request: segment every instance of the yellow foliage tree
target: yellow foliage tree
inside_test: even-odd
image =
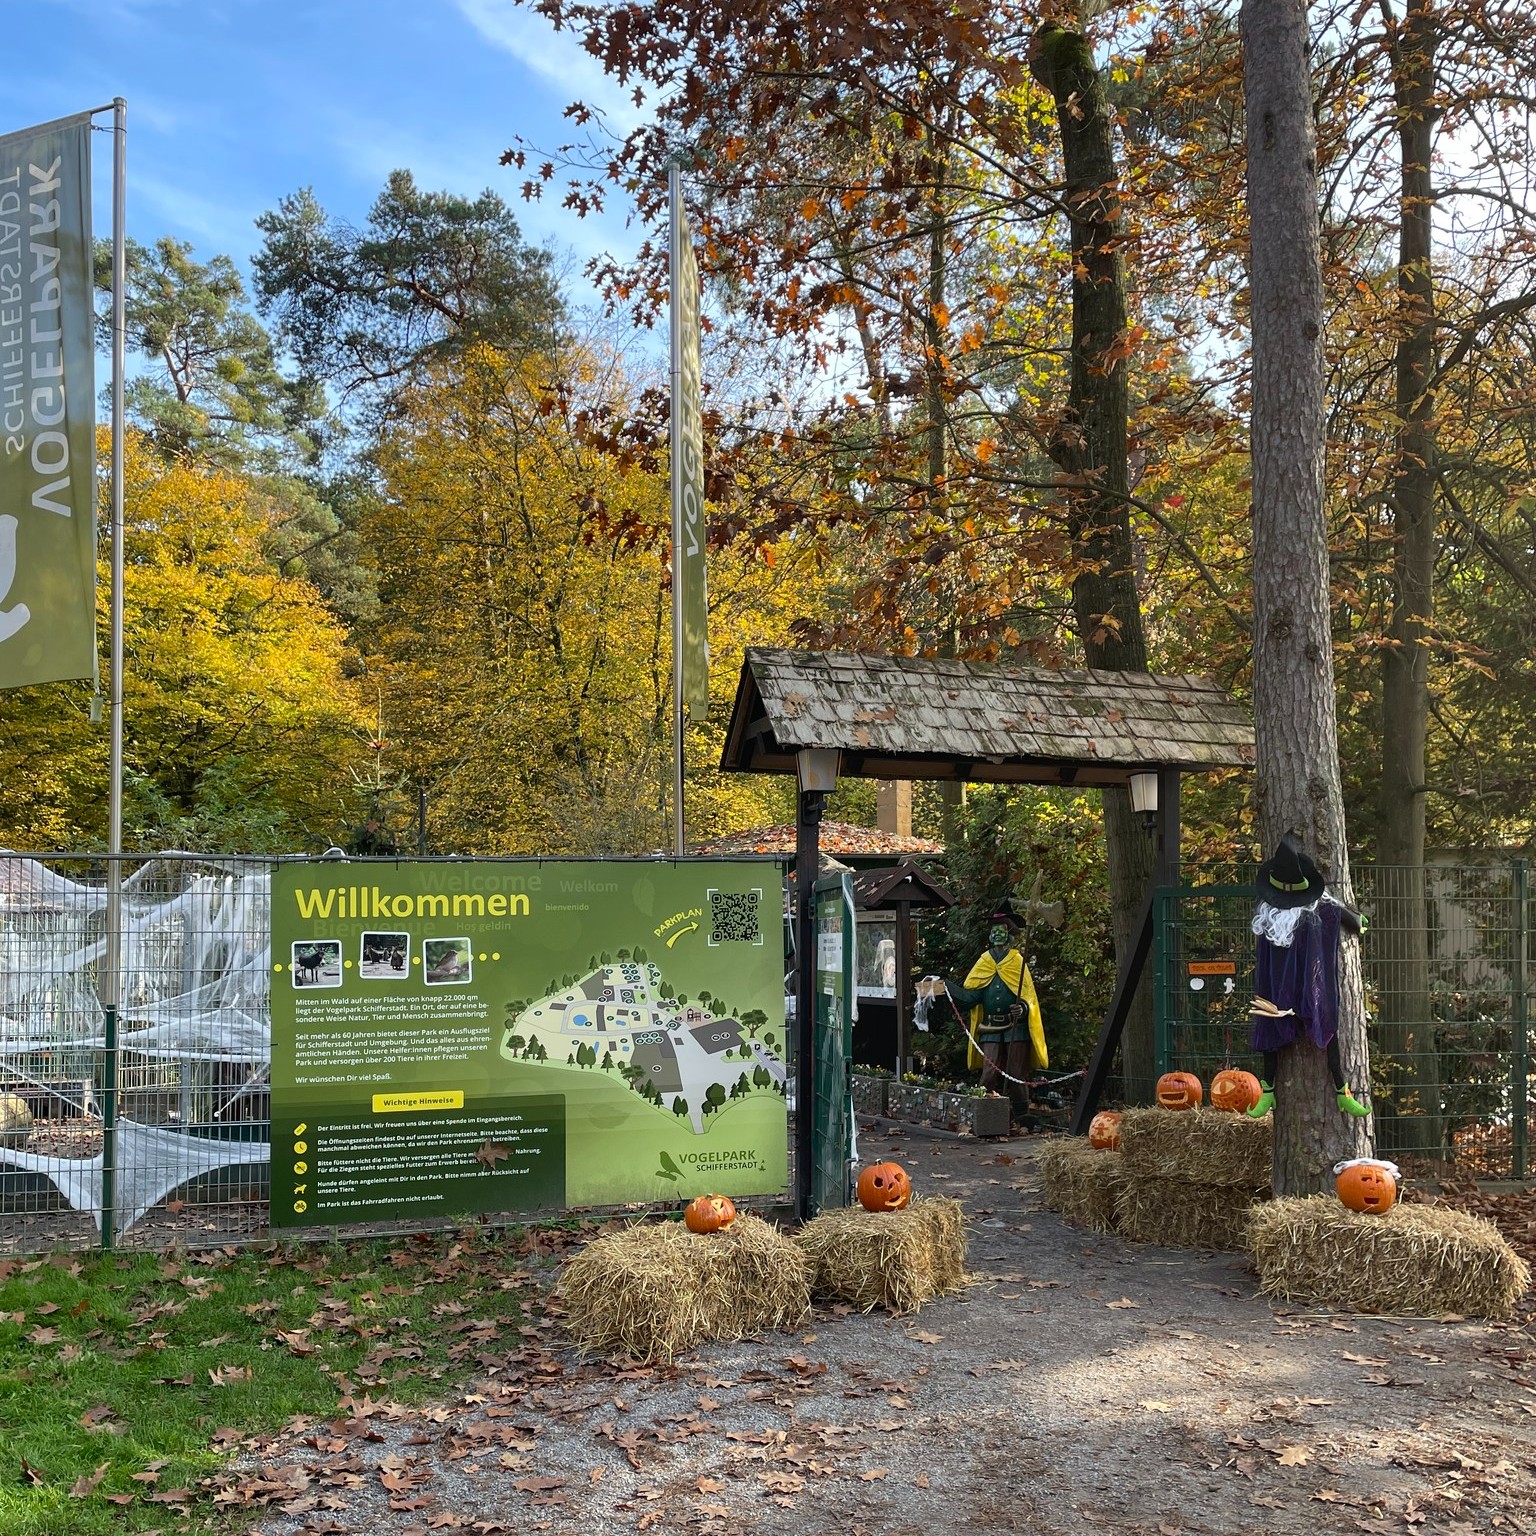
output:
[[[617,361],[586,349],[518,359],[478,346],[405,395],[399,417],[376,451],[385,494],[362,530],[379,575],[382,613],[366,661],[378,698],[389,774],[427,792],[432,849],[487,853],[645,852],[670,846],[671,652],[667,481],[658,464],[624,461],[591,439],[592,414],[625,395]],[[789,800],[777,782],[717,775],[720,736],[745,644],[787,643],[792,619],[821,587],[791,550],[773,563],[755,545],[711,552],[712,721],[688,731],[690,838],[784,817]]]
[[[362,720],[354,688],[343,675],[344,632],[307,579],[280,574],[272,560],[268,497],[236,473],[163,462],[135,432],[125,442],[125,842],[130,846],[265,851],[325,846],[346,821],[350,761],[357,753]],[[108,744],[106,726],[89,723],[90,684],[54,684],[0,694],[0,841],[30,848],[99,847],[105,842]],[[107,634],[109,586],[104,554],[98,585],[98,631]]]

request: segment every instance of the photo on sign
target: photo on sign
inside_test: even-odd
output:
[[[468,984],[472,978],[472,961],[471,940],[467,937],[429,939],[424,942],[423,962],[427,985]]]
[[[327,940],[309,940],[293,942],[291,973],[294,987],[338,987],[342,985],[341,945],[339,941]]]
[[[408,976],[411,942],[409,933],[387,932],[364,932],[360,942],[359,977],[365,980],[402,980]]]

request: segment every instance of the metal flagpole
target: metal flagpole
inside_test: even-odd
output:
[[[683,440],[681,400],[682,382],[682,315],[679,300],[682,284],[681,240],[681,178],[679,165],[673,160],[668,170],[669,214],[670,345],[670,485],[672,516],[673,720],[673,853],[680,857],[684,850],[684,811],[683,650],[684,643],[682,554],[684,547],[682,498],[683,476]]]
[[[109,1024],[105,1068],[104,1105],[108,1107],[108,1121],[113,1123],[118,1073],[115,1022],[120,997],[121,940],[123,738],[124,474],[126,316],[125,311],[126,263],[125,199],[126,189],[126,99],[117,96],[113,103],[112,356],[111,411],[111,526],[109,835],[104,968],[100,989]],[[103,1189],[102,1246],[112,1246],[114,1218],[110,1191]],[[104,1169],[112,1166],[115,1123],[104,1128]]]

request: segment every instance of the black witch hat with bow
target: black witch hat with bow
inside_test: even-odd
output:
[[[1260,900],[1278,908],[1286,909],[1310,906],[1322,896],[1326,888],[1326,881],[1315,863],[1305,850],[1297,833],[1289,831],[1284,834],[1272,856],[1259,865],[1255,887]]]

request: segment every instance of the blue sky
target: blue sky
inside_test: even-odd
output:
[[[579,264],[601,249],[632,250],[641,234],[625,228],[623,210],[584,222],[552,202],[525,205],[519,195],[522,175],[497,163],[518,134],[547,147],[569,137],[560,111],[575,96],[602,106],[622,128],[636,121],[632,103],[575,44],[508,0],[0,0],[0,134],[124,97],[128,102],[129,234],[146,243],[166,233],[191,242],[201,257],[225,251],[246,267],[260,240],[252,221],[298,187],[311,186],[327,211],[359,223],[392,168],[409,168],[424,187],[470,194],[492,187],[513,207],[527,239]],[[110,138],[96,136],[96,223],[99,236],[110,230]],[[590,290],[573,272],[571,297],[578,305],[591,298]]]

